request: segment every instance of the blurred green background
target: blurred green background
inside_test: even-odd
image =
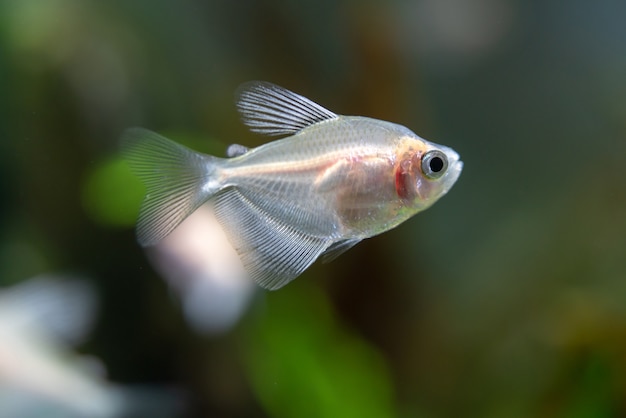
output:
[[[618,1],[426,0],[363,1],[295,0],[252,1],[149,0],[0,0],[0,285],[10,285],[45,272],[79,273],[94,281],[101,300],[99,318],[89,340],[78,350],[102,359],[111,382],[176,387],[185,395],[184,417],[614,417],[626,416],[626,3]],[[240,322],[222,333],[200,334],[189,326],[176,295],[152,268],[132,231],[143,189],[118,156],[118,138],[125,128],[136,125],[164,133],[201,151],[222,154],[231,141],[255,147],[269,140],[246,131],[239,121],[232,97],[238,84],[253,79],[268,80],[302,94],[338,113],[369,116],[403,124],[427,139],[453,147],[465,162],[463,174],[450,193],[433,207],[394,230],[364,242],[330,264],[318,264],[279,292],[257,291]]]

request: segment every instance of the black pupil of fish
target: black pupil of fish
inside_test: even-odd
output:
[[[433,157],[433,158],[429,160],[429,167],[432,172],[437,173],[441,171],[443,169],[444,165],[442,158],[438,157]]]

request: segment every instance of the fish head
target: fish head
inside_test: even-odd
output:
[[[395,171],[396,189],[397,193],[414,212],[426,209],[448,192],[460,176],[463,166],[458,153],[449,147],[430,142],[417,137],[403,142],[403,150],[399,153]]]

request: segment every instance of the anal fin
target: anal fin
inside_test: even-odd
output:
[[[331,237],[319,236],[298,229],[298,225],[292,225],[266,211],[262,202],[268,196],[246,190],[245,194],[236,188],[231,187],[220,191],[215,198],[215,213],[231,242],[239,254],[242,262],[248,273],[260,286],[272,290],[282,287],[297,277],[305,270],[332,244]]]

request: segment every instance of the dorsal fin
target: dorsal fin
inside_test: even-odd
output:
[[[338,115],[302,96],[268,82],[253,81],[242,85],[238,90],[237,97],[237,107],[242,117],[243,121],[252,131],[268,135],[284,135],[293,134],[311,125],[322,121],[336,119]]]

